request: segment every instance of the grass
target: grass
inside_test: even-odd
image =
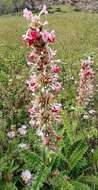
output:
[[[23,35],[26,28],[27,22],[23,18],[21,13],[18,15],[6,15],[0,17],[0,66],[1,72],[0,76],[1,86],[1,101],[0,105],[2,109],[1,110],[1,115],[7,116],[11,118],[11,116],[16,117],[18,114],[20,120],[21,110],[23,111],[25,106],[29,104],[28,93],[26,90],[25,81],[28,76],[28,69],[26,65],[26,55],[28,50],[24,44],[21,39],[22,33]],[[68,6],[57,6],[50,10],[50,14],[48,18],[49,22],[49,29],[55,30],[57,35],[57,40],[55,46],[58,50],[58,56],[64,61],[65,65],[65,72],[63,77],[65,78],[65,82],[66,84],[67,76],[72,76],[77,78],[77,74],[80,68],[79,65],[81,58],[82,58],[88,55],[94,55],[97,63],[98,57],[98,14],[85,13],[81,12],[76,12],[72,7]],[[68,90],[69,97],[71,89],[68,86]]]

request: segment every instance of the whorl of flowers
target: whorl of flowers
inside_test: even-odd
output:
[[[82,61],[81,65],[80,78],[79,90],[78,105],[81,107],[86,108],[89,104],[90,103],[92,102],[94,96],[95,86],[95,82],[94,84],[95,78],[95,72],[93,70],[92,66],[94,62],[91,57],[88,57],[88,59]]]
[[[61,110],[61,105],[57,103],[55,97],[61,89],[61,82],[58,75],[59,74],[61,70],[59,66],[56,64],[60,62],[60,60],[55,60],[54,57],[56,55],[56,51],[49,47],[50,43],[52,45],[55,41],[55,32],[53,31],[49,32],[45,30],[44,31],[44,26],[48,24],[47,18],[48,12],[45,5],[44,6],[42,10],[39,14],[40,15],[33,15],[32,12],[26,9],[24,11],[24,17],[31,22],[28,29],[25,35],[23,35],[23,39],[26,43],[31,49],[31,51],[27,57],[27,63],[31,68],[30,72],[31,74],[30,79],[26,82],[29,90],[32,92],[32,106],[28,111],[30,115],[31,120],[30,123],[33,128],[36,128],[36,134],[41,137],[42,141],[43,144],[48,146],[51,147],[57,142],[61,140],[61,138],[57,133],[56,128],[55,126],[55,131],[53,128],[55,121],[60,124],[61,120],[60,114]],[[45,19],[44,19],[40,17],[44,14],[45,15]]]

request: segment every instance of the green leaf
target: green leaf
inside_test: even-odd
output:
[[[45,182],[47,177],[51,171],[51,167],[44,167],[46,168],[41,167],[39,173],[38,171],[38,175],[35,181],[34,183],[33,181],[33,186],[32,184],[31,190],[40,190],[41,186],[42,187],[44,182]]]
[[[96,185],[98,188],[98,176],[90,175],[92,176],[84,176],[82,179],[85,183],[93,185]]]
[[[83,183],[77,181],[73,181],[72,184],[74,185],[75,189],[76,190],[92,190],[89,186]]]
[[[64,126],[65,130],[66,128],[66,133],[69,139],[71,144],[73,144],[74,140],[74,129],[72,125],[71,126],[70,121],[66,115],[67,114],[63,112],[62,116],[63,114]]]
[[[79,141],[79,143],[75,149],[72,153],[69,159],[70,169],[71,170],[74,168],[83,157],[88,148],[87,145],[83,144],[85,143],[80,143]]]

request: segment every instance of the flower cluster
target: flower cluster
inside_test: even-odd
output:
[[[90,104],[88,103],[91,103],[93,99],[95,88],[94,82],[95,80],[95,73],[92,68],[92,66],[94,62],[91,57],[88,57],[88,59],[82,61],[81,65],[80,78],[79,93],[78,101],[78,105],[85,108],[86,107]]]
[[[30,115],[31,120],[30,123],[32,127],[37,129],[36,134],[41,137],[42,141],[43,144],[49,146],[49,147],[53,146],[57,142],[61,140],[61,138],[57,133],[56,126],[54,131],[54,122],[61,123],[61,115],[60,117],[61,109],[61,104],[58,104],[55,98],[60,91],[62,87],[61,81],[58,74],[59,74],[61,70],[59,66],[56,64],[60,63],[60,62],[59,58],[58,60],[54,59],[55,54],[56,56],[56,51],[52,49],[49,45],[51,44],[52,45],[55,41],[55,32],[53,31],[49,32],[45,30],[44,31],[44,26],[48,23],[47,18],[48,12],[45,5],[44,4],[42,11],[38,14],[40,15],[33,15],[32,12],[26,9],[24,11],[24,17],[31,22],[28,29],[25,35],[23,35],[23,39],[26,43],[31,49],[31,51],[27,57],[27,65],[31,67],[30,71],[31,75],[29,80],[27,81],[26,81],[28,89],[31,91],[33,99],[32,102],[32,106],[28,111]],[[45,15],[45,19],[44,19],[40,17],[44,14]]]

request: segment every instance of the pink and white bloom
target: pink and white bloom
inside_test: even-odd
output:
[[[32,17],[33,16],[31,11],[29,11],[26,7],[23,11],[23,17],[27,19],[28,20],[30,20]]]
[[[48,13],[46,5],[43,5],[43,9],[41,11],[39,15],[40,16],[43,14],[45,14],[46,17],[48,14]]]
[[[48,11],[47,10],[46,5],[44,5],[42,10],[38,16],[37,15],[33,16],[29,15],[30,14],[26,9],[24,13],[24,16],[28,19],[30,18],[31,24],[30,22],[29,28],[26,33],[27,34],[23,36],[23,40],[27,42],[27,43],[31,48],[31,52],[27,58],[28,63],[31,67],[30,73],[32,73],[30,79],[26,82],[29,89],[32,93],[33,101],[31,102],[32,106],[28,111],[31,119],[30,124],[33,128],[36,128],[36,134],[40,137],[41,137],[43,145],[48,146],[52,149],[52,147],[56,147],[55,142],[61,141],[61,137],[57,135],[56,130],[52,124],[52,120],[58,122],[56,123],[60,123],[61,121],[60,112],[61,114],[61,105],[56,103],[54,105],[55,99],[55,93],[58,93],[61,89],[62,88],[60,80],[58,74],[59,74],[61,70],[59,66],[57,66],[57,63],[61,63],[61,60],[57,59],[58,60],[54,60],[54,56],[56,55],[56,51],[51,49],[49,46],[50,43],[54,43],[55,39],[55,32],[53,31],[49,32],[44,30],[43,26],[47,24],[48,24],[46,17],[48,15]],[[18,131],[23,135],[25,135],[26,131],[26,129],[22,128],[21,130],[21,127]],[[41,20],[41,15],[44,14],[46,18]],[[22,145],[23,148],[26,145]]]
[[[46,31],[44,32],[42,32],[42,37],[43,41],[47,43],[47,42],[52,43],[55,41],[55,33],[56,32],[52,31],[50,33]]]
[[[32,91],[34,93],[37,89],[37,79],[36,75],[33,75],[29,78],[31,79],[26,81],[28,82],[26,82],[30,91]]]
[[[38,56],[34,51],[30,53],[28,57],[28,61],[33,62],[37,61]]]
[[[50,141],[48,136],[42,136],[42,144],[44,145],[48,145]]]
[[[56,92],[60,92],[62,88],[62,87],[61,83],[58,82],[52,85],[52,89]]]
[[[95,114],[97,112],[95,110],[91,109],[90,111],[89,109],[89,114]]]
[[[54,114],[57,113],[55,114],[60,114],[61,110],[61,104],[55,104],[51,109]]]
[[[24,125],[22,125],[18,130],[18,132],[21,134],[19,135],[25,136],[27,133],[27,127]]]
[[[15,131],[9,131],[7,134],[7,135],[9,139],[13,139],[14,138],[16,134],[15,135]]]

